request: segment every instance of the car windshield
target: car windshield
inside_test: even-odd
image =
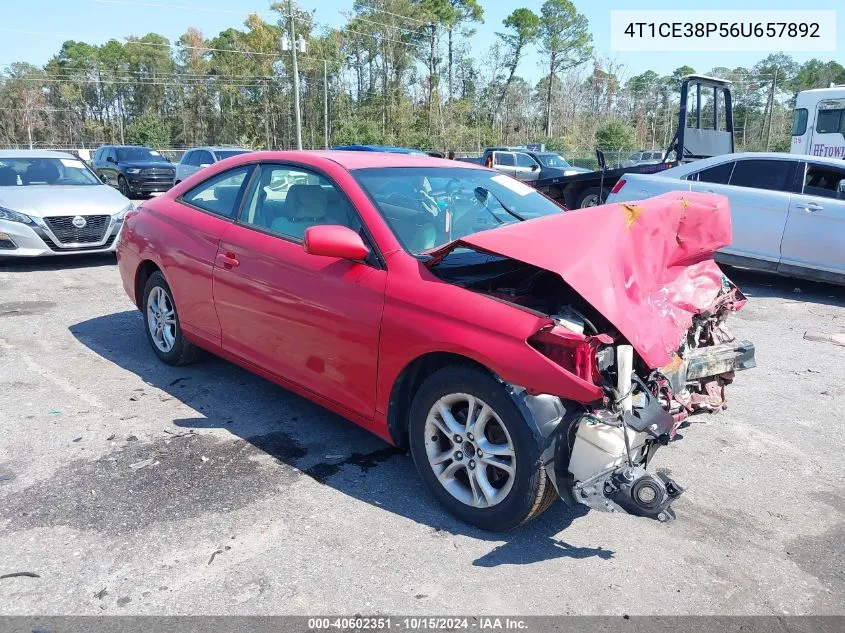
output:
[[[131,147],[127,148],[117,148],[117,158],[119,162],[135,161],[144,162],[170,162],[160,153],[152,149],[143,147]]]
[[[571,166],[564,158],[557,154],[551,153],[535,154],[535,156],[544,167],[557,168],[565,169]]]
[[[5,157],[0,159],[0,186],[60,185],[98,185],[103,184],[81,160],[72,157],[64,158],[39,158]]]
[[[418,255],[470,234],[507,224],[563,212],[563,208],[541,194],[530,186],[502,174],[479,169],[430,167],[369,168],[352,171],[354,176],[374,202],[396,236],[409,252]]]
[[[214,152],[218,160],[223,160],[227,158],[249,152],[249,150],[235,149],[231,150],[217,150]]]

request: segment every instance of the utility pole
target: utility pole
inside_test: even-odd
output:
[[[770,148],[770,140],[773,117],[773,111],[775,100],[775,95],[778,72],[778,68],[776,65],[774,72],[772,83],[769,110],[769,118],[766,139],[766,151],[768,152]]]
[[[297,41],[295,31],[295,27],[292,4],[292,0],[288,0],[288,10],[292,57],[294,93],[294,102],[296,129],[296,134],[297,148],[302,151],[301,115],[300,110],[300,99],[297,54]]]
[[[265,127],[265,131],[266,149],[269,150],[271,149],[270,143],[269,122],[269,102],[267,84],[266,78],[263,82],[263,91],[265,111],[264,121]]]
[[[323,104],[324,124],[324,137],[325,149],[329,149],[329,134],[328,111],[328,91],[327,68],[327,61],[323,59],[324,73],[324,100]]]

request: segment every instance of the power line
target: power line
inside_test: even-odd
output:
[[[358,21],[364,22],[389,29],[394,29],[417,35],[419,36],[421,27],[419,27],[412,29],[382,23],[364,18],[358,15],[352,15],[351,17],[343,11],[337,12],[347,18],[349,22]]]
[[[357,7],[379,13],[384,14],[429,26],[433,26],[431,22],[409,16],[393,13],[370,5],[366,5],[359,2],[353,3],[353,8]],[[442,29],[439,25],[435,25]]]
[[[151,2],[145,2],[134,0],[91,0],[96,3],[129,6],[133,6],[149,8],[159,8],[173,10],[177,10],[196,11],[214,13],[223,13],[240,15],[253,13],[258,14],[270,15],[269,12],[248,11],[217,8],[194,5],[175,5],[163,3]]]

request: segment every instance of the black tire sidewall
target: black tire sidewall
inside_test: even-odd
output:
[[[144,289],[142,312],[144,330],[151,347],[160,360],[168,364],[175,365],[180,362],[186,342],[182,333],[177,305],[173,293],[161,272],[154,272],[148,279]],[[167,294],[173,306],[175,315],[175,344],[169,352],[162,352],[156,345],[152,337],[147,319],[147,310],[150,293],[157,286],[161,287]]]
[[[592,208],[590,207],[583,207],[582,204],[587,197],[599,195],[598,206],[604,203],[609,195],[609,190],[606,188],[590,187],[579,197],[576,204],[576,208]]]
[[[131,191],[126,180],[122,175],[118,179],[118,191],[126,197],[128,197],[131,195]]]
[[[448,367],[435,372],[424,381],[414,397],[411,408],[409,423],[409,446],[416,466],[427,488],[448,510],[462,520],[485,530],[502,531],[515,527],[526,519],[534,506],[541,476],[538,465],[539,449],[526,421],[504,386],[490,374],[472,367]],[[468,393],[482,400],[492,407],[506,427],[514,445],[516,460],[515,480],[511,490],[503,501],[490,508],[474,508],[466,505],[455,498],[440,484],[429,463],[425,447],[425,423],[429,410],[440,397],[450,393]]]

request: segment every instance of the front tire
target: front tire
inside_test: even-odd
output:
[[[409,444],[415,464],[427,488],[451,513],[467,523],[486,530],[503,531],[517,526],[539,515],[555,501],[556,493],[543,468],[537,464],[539,449],[520,411],[501,383],[485,372],[471,367],[452,366],[439,370],[425,380],[413,399],[409,423]]]
[[[162,273],[156,270],[149,278],[145,286],[143,297],[143,312],[146,334],[152,348],[160,360],[169,365],[185,365],[193,362],[197,359],[200,350],[186,339],[182,332],[173,294]]]
[[[118,176],[118,189],[121,194],[126,198],[130,198],[131,194],[130,189],[126,180],[123,176]]]

